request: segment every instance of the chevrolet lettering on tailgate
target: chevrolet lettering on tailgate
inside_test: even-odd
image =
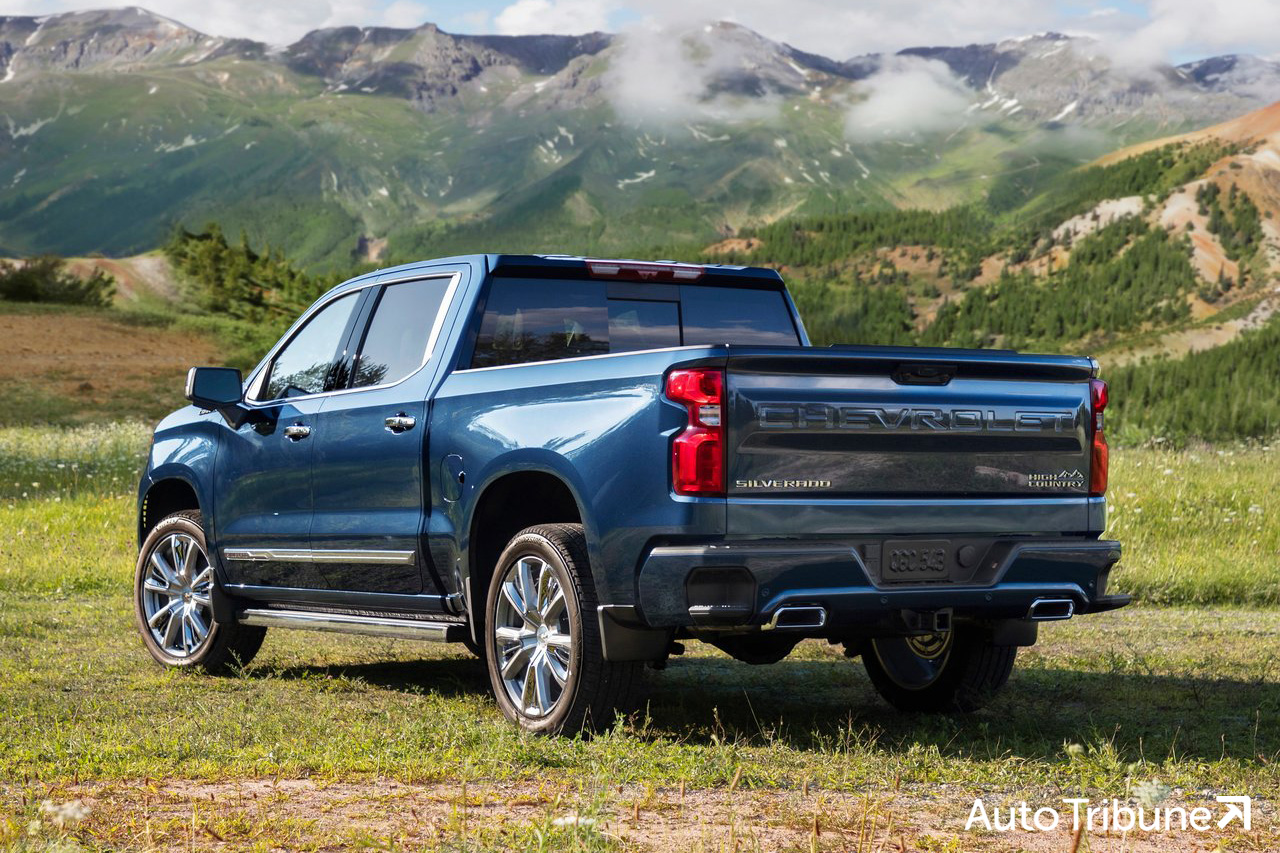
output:
[[[756,415],[762,429],[835,429],[880,431],[917,430],[980,432],[1068,432],[1077,428],[1077,411],[1014,411],[1004,414],[991,410],[862,406],[815,403],[767,403],[756,406]]]

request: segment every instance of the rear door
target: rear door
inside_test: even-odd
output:
[[[866,347],[729,354],[727,376],[730,411],[728,487],[730,532],[765,534],[977,530],[1006,527],[1008,532],[1061,532],[1086,529],[1090,450],[1088,427],[1090,360],[1063,357]]]
[[[316,417],[316,438],[312,469],[313,512],[310,547],[326,589],[403,594],[439,594],[438,586],[421,545],[430,508],[424,463],[429,415],[427,397],[439,358],[438,345],[443,319],[462,274],[448,270],[380,284],[353,339],[347,386],[332,393]]]

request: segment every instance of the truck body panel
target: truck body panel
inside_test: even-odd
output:
[[[1095,424],[1089,389],[1098,367],[1090,358],[899,347],[810,347],[792,300],[773,271],[739,267],[638,264],[631,279],[615,272],[629,264],[553,256],[482,255],[446,259],[372,273],[338,286],[308,310],[245,380],[245,397],[232,419],[188,406],[161,424],[140,489],[140,535],[150,517],[144,503],[163,480],[189,483],[206,515],[211,564],[231,609],[269,600],[365,612],[422,613],[477,625],[495,554],[489,528],[508,518],[538,518],[546,490],[522,501],[521,484],[558,484],[584,533],[607,643],[653,652],[677,630],[759,630],[791,604],[824,608],[823,625],[796,628],[815,636],[906,630],[893,614],[943,609],[980,619],[1026,619],[1029,604],[1045,596],[1070,598],[1078,613],[1120,606],[1126,600],[1105,591],[1120,545],[1101,540],[1106,502],[1089,487]],[[673,446],[690,424],[689,409],[671,398],[666,382],[673,370],[718,371],[724,377],[722,493],[681,495],[673,484]],[[379,305],[391,288],[443,278],[452,282],[438,309],[419,323],[426,350],[417,368],[398,381],[360,386]],[[359,294],[321,390],[260,402],[277,361],[321,307],[348,294]]]

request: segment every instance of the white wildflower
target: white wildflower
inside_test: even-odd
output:
[[[1168,798],[1172,791],[1170,787],[1156,780],[1152,780],[1135,785],[1133,790],[1135,798],[1140,805],[1147,809],[1153,809]]]
[[[552,821],[552,825],[558,827],[576,826],[593,827],[597,821],[593,818],[580,816],[575,814],[556,818]]]
[[[80,800],[73,800],[56,805],[52,800],[44,800],[41,805],[41,810],[50,820],[54,825],[60,829],[71,827],[85,819],[90,814],[90,808]]]

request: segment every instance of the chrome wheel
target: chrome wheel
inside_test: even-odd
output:
[[[148,556],[142,579],[141,599],[144,620],[154,642],[167,655],[177,658],[189,657],[199,651],[208,640],[213,622],[210,598],[213,580],[212,570],[205,552],[190,534],[175,532],[158,541]]]
[[[930,686],[936,681],[946,667],[953,647],[953,632],[940,633],[902,638],[879,638],[872,641],[873,649],[886,675],[901,688],[909,690],[919,690]]]
[[[541,557],[524,555],[507,567],[502,578],[492,631],[497,664],[508,698],[527,717],[543,717],[552,712],[563,695],[571,673],[574,627],[571,622],[564,589],[554,569]]]

